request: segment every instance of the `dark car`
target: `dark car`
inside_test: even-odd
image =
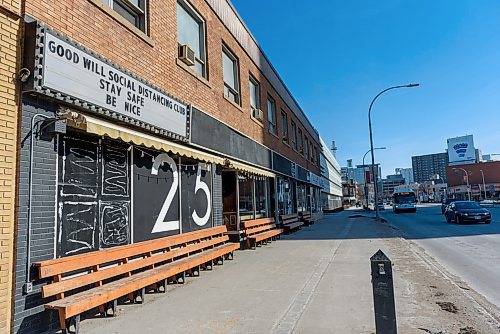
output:
[[[445,214],[446,207],[451,203],[459,200],[457,199],[451,198],[447,198],[442,200],[441,209],[442,214]]]
[[[450,204],[446,207],[445,214],[446,221],[449,223],[453,221],[458,224],[472,222],[483,222],[487,224],[491,224],[491,213],[486,209],[482,207],[479,203],[470,201],[455,201]]]

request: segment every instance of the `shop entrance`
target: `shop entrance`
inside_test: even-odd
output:
[[[229,232],[233,232],[233,233],[238,231],[238,223],[237,182],[237,175],[236,171],[222,171],[222,186],[223,208],[223,221],[227,228]]]

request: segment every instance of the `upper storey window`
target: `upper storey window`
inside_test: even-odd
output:
[[[238,59],[234,55],[228,48],[223,45],[222,51],[223,69],[224,91],[224,95],[229,99],[239,105],[240,103],[239,82],[238,63]]]
[[[101,1],[107,5],[119,14],[126,20],[139,29],[144,32],[146,31],[146,0],[103,0]]]
[[[177,1],[177,22],[179,51],[179,57],[185,62],[192,67],[195,72],[199,75],[206,78],[206,63],[205,40],[205,22],[185,1]],[[186,45],[191,51],[186,50]]]

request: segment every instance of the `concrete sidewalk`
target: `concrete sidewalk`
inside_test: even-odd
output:
[[[145,305],[120,305],[118,317],[88,319],[82,322],[82,333],[310,333],[375,333],[369,257],[381,248],[394,262],[397,313],[399,333],[457,333],[468,325],[479,333],[496,333],[499,329],[497,320],[475,308],[474,304],[461,295],[460,289],[448,282],[436,268],[418,254],[410,243],[398,237],[397,232],[385,224],[378,223],[368,218],[348,218],[352,211],[327,216],[312,227],[305,227],[299,232],[257,249],[235,252],[235,259],[193,278],[188,278],[186,285],[169,285],[167,294],[147,294]],[[458,305],[458,313],[443,312],[436,301],[448,301]]]

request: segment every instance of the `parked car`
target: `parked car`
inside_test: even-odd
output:
[[[385,210],[385,206],[384,203],[378,203],[378,210]]]
[[[459,200],[457,199],[451,198],[447,198],[442,200],[441,209],[442,214],[445,214],[446,207],[451,203]]]
[[[458,224],[470,222],[483,222],[487,224],[491,224],[491,213],[486,209],[476,202],[468,201],[454,201],[447,206],[445,212],[445,218],[448,223],[453,222]]]

